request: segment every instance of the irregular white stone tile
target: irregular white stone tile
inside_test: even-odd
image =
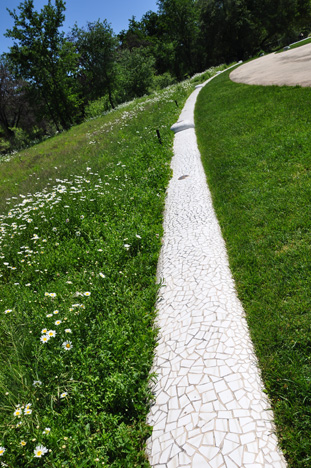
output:
[[[245,465],[248,464],[254,464],[255,462],[255,454],[247,453],[249,452],[244,452],[243,457],[243,462]]]
[[[228,432],[229,425],[227,420],[222,419],[218,419],[216,415],[217,420],[216,418],[215,423],[215,428],[217,431]]]
[[[179,468],[182,466],[180,465],[179,464],[178,456],[176,456],[172,458],[165,466],[165,468]]]
[[[207,460],[202,456],[200,454],[196,453],[192,460],[192,466],[196,468],[210,468],[211,466]]]
[[[179,467],[187,467],[191,468],[191,458],[184,452],[182,452],[178,455]]]
[[[199,449],[201,446],[203,438],[203,436],[204,435],[200,434],[194,437],[193,436],[192,438],[190,433],[187,442],[195,447]]]
[[[159,463],[168,463],[166,462],[170,459],[171,449],[172,451],[172,446],[170,443],[169,447],[162,452],[159,459]]]
[[[230,453],[229,456],[239,467],[242,467],[243,465],[243,446],[241,446],[237,448]]]
[[[227,456],[224,456],[225,462],[225,467],[228,468],[241,468],[241,466],[236,464],[236,463]]]
[[[255,463],[251,463],[251,464],[246,463],[242,466],[245,468],[262,468],[262,465],[260,464]]]
[[[173,437],[173,439],[178,446],[183,447],[188,437],[188,435],[186,431],[184,431],[184,428],[182,428],[184,432],[180,435],[175,437]],[[172,437],[173,435],[173,430],[172,432]]]
[[[241,442],[234,442],[227,439],[228,440],[225,440],[222,447],[222,451],[223,455],[227,455],[231,453],[239,447],[240,443]]]
[[[191,459],[197,452],[197,448],[194,447],[188,443],[188,439],[187,442],[184,444],[183,449],[187,454]]]

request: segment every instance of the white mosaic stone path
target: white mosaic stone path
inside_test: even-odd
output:
[[[195,102],[200,89],[196,89],[186,103],[179,120],[181,124],[187,120],[190,128],[179,131],[175,136],[174,155],[172,162],[173,176],[168,188],[164,227],[165,233],[158,269],[158,277],[163,283],[159,294],[158,309],[159,340],[153,369],[158,375],[155,391],[156,399],[148,418],[148,423],[153,426],[153,433],[146,446],[151,467],[159,468],[286,468],[285,460],[278,448],[270,407],[263,388],[242,307],[237,297],[227,258],[226,249],[215,214],[196,142],[193,113]]]

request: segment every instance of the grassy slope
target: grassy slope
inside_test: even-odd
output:
[[[310,43],[311,42],[311,38],[307,39],[306,39],[290,45],[290,49],[288,50],[291,50],[305,45]],[[283,50],[283,49],[279,51],[276,53],[281,53]]]
[[[311,201],[311,135],[310,131],[311,113],[310,103],[311,89],[295,87],[271,87],[249,86],[230,82],[227,72],[210,83],[199,95],[196,111],[196,125],[199,145],[219,222],[227,245],[231,268],[235,279],[239,296],[244,306],[266,387],[273,404],[282,447],[292,468],[309,467],[311,462],[311,306],[310,285],[311,263],[311,220],[310,215]]]
[[[123,468],[149,466],[144,453],[144,442],[151,430],[144,424],[151,396],[148,384],[156,337],[153,326],[156,291],[155,276],[158,255],[161,243],[162,219],[165,191],[169,178],[173,135],[169,129],[180,113],[175,100],[182,106],[193,87],[188,83],[164,91],[156,96],[140,100],[109,115],[83,124],[15,156],[12,160],[0,163],[0,213],[0,293],[0,447],[1,460],[11,468],[41,466],[81,468],[99,466]],[[50,450],[40,460],[34,457],[34,451],[39,444]],[[57,332],[46,344],[40,341],[45,329]],[[163,145],[159,144],[155,130],[160,129]],[[65,349],[62,344],[71,340],[72,348]],[[56,293],[54,298],[45,293]],[[34,380],[42,383],[33,385]]]
[[[0,461],[10,468],[43,466],[79,468],[101,466],[117,468],[149,467],[145,452],[145,441],[151,429],[144,422],[152,400],[149,370],[152,363],[157,331],[154,327],[156,289],[155,274],[161,242],[163,209],[166,189],[170,175],[173,135],[169,128],[175,122],[186,99],[196,84],[205,80],[218,70],[211,69],[192,80],[123,106],[110,114],[85,123],[16,155],[0,159],[0,396]],[[156,130],[160,130],[162,145],[157,139]]]
[[[134,120],[136,127],[134,131],[140,132],[136,139],[147,138],[156,143],[156,128],[161,128],[163,117],[164,109],[155,112],[152,102],[143,98],[123,108],[122,106],[114,112],[94,120],[90,120],[63,133],[55,136],[40,144],[34,146],[17,154],[7,163],[1,163],[0,180],[0,212],[6,211],[8,205],[7,198],[15,195],[31,192],[44,188],[50,179],[64,178],[74,174],[81,174],[86,166],[91,160],[93,169],[97,169],[114,161],[127,145],[125,141],[127,137],[127,125]],[[141,111],[148,113],[149,109],[148,124],[144,125],[145,114]],[[170,106],[170,111],[179,112],[175,104]],[[131,142],[135,143],[131,136]]]

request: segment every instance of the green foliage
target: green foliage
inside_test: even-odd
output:
[[[176,83],[176,79],[168,72],[167,72],[162,75],[155,75],[153,78],[152,88],[155,90],[160,90],[166,87]]]
[[[34,144],[39,141],[43,138],[42,130],[34,125],[30,133],[26,131],[19,127],[14,127],[10,129],[13,135],[11,141],[10,147],[17,151],[27,147]]]
[[[30,143],[30,139],[28,134],[23,129],[16,127],[15,127],[11,129],[14,134],[13,140],[14,142],[13,144],[14,148],[19,149],[21,149],[25,147]]]
[[[1,137],[0,138],[0,153],[7,153],[9,151],[10,147],[10,143],[5,139]]]
[[[43,8],[40,13],[34,10],[33,0],[26,0],[19,5],[19,15],[15,10],[9,12],[15,22],[13,28],[7,31],[6,36],[16,40],[6,56],[16,76],[23,78],[35,89],[46,105],[46,113],[57,127],[68,129],[79,116],[79,103],[76,86],[76,82],[74,78],[78,63],[73,45],[64,39],[64,35],[59,30],[63,23],[65,6],[63,0],[55,0],[55,6],[51,5],[51,0]]]
[[[308,210],[311,193],[310,158],[311,138],[309,128],[311,113],[309,104],[311,93],[310,88],[290,87],[267,87],[243,85],[231,82],[226,73],[211,82],[199,95],[196,110],[196,125],[199,147],[201,152],[209,186],[212,192],[213,202],[227,247],[231,269],[234,275],[239,296],[243,303],[267,391],[273,405],[280,442],[291,468],[309,468],[311,453],[310,369],[310,325],[311,321],[310,278],[311,270],[310,244],[311,223]]]
[[[119,60],[119,83],[118,87],[119,91],[118,94],[122,101],[133,99],[135,97],[140,97],[147,94],[153,82],[155,60],[148,52],[143,49],[138,49],[136,48],[131,51],[125,50],[121,52]]]
[[[74,43],[78,53],[80,62],[79,71],[81,88],[85,101],[94,100],[107,94],[109,98],[110,106],[114,109],[114,101],[113,96],[116,85],[116,76],[117,72],[116,65],[117,40],[113,33],[112,29],[106,20],[102,22],[98,21],[95,23],[88,23],[86,29],[79,29],[76,24],[71,32],[70,39]]]
[[[85,115],[86,119],[98,117],[103,115],[111,110],[111,106],[110,104],[108,95],[105,96],[100,98],[94,101],[91,101],[86,107],[85,111]]]
[[[178,79],[182,79],[198,71],[198,59],[197,52],[199,28],[198,27],[198,10],[195,0],[159,0],[159,14],[161,23],[165,33],[163,37],[163,42],[172,42],[174,45],[175,58],[173,66],[173,72]]]
[[[311,20],[311,7],[310,0],[279,0],[274,2],[266,1],[229,0],[222,2],[215,0],[198,0],[198,6],[200,13],[200,44],[204,44],[202,50],[205,66],[223,62],[229,62],[233,60],[243,60],[255,55],[262,49],[268,52],[272,47],[285,45],[297,38],[302,27],[310,28]]]

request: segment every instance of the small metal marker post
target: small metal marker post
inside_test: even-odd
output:
[[[162,145],[161,134],[160,136],[160,131],[157,129],[156,131],[158,139],[160,144]]]

